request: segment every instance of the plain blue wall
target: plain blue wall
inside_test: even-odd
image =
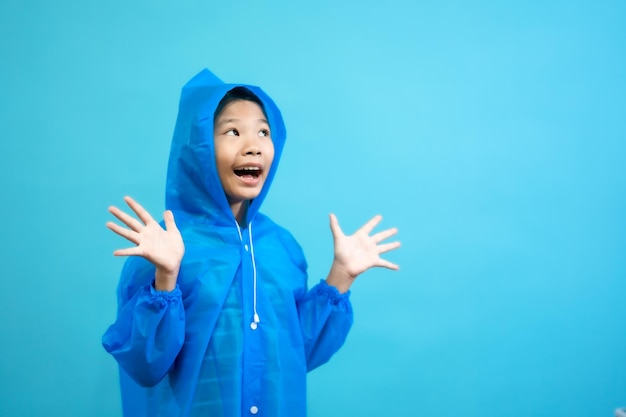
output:
[[[325,276],[333,253],[326,215],[333,210],[349,232],[380,211],[385,217],[382,227],[399,226],[403,248],[388,257],[401,265],[401,272],[373,271],[362,276],[352,289],[357,320],[345,346],[330,363],[309,375],[310,416],[611,416],[615,407],[626,405],[626,28],[625,1],[464,2],[460,1],[330,1],[300,2],[283,0],[189,1],[1,1],[0,8],[0,159],[2,274],[0,334],[0,416],[120,416],[116,365],[100,346],[100,336],[115,317],[115,289],[122,262],[110,253],[124,243],[105,228],[108,204],[121,204],[123,194],[133,195],[156,215],[163,210],[165,169],[181,86],[202,67],[209,67],[226,81],[259,84],[279,103],[288,124],[289,138],[277,179],[263,210],[292,231],[304,247],[310,263],[311,283]]]

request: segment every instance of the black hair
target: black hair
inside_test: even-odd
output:
[[[249,89],[245,87],[240,86],[232,89],[228,91],[220,101],[214,113],[214,122],[218,118],[220,114],[227,105],[234,101],[243,100],[252,102],[258,105],[261,109],[265,117],[268,118],[263,104],[261,100]]]

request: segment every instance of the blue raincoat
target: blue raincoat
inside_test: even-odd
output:
[[[323,281],[307,290],[306,262],[300,247],[290,233],[258,211],[272,182],[285,143],[286,131],[279,109],[260,88],[246,85],[264,104],[275,149],[274,161],[261,193],[249,204],[246,226],[238,226],[227,201],[216,169],[213,141],[214,110],[227,91],[238,85],[224,83],[206,69],[183,86],[168,168],[166,195],[166,207],[172,211],[185,244],[185,251],[176,288],[171,292],[156,291],[153,286],[155,267],[140,256],[129,258],[123,269],[118,289],[118,310],[116,322],[103,335],[103,346],[119,363],[124,416],[128,417],[189,416],[196,417],[283,416],[296,417],[306,415],[306,373],[327,361],[343,344],[353,321],[349,293],[341,294]]]

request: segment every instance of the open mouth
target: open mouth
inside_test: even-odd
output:
[[[260,167],[254,166],[245,166],[247,167],[242,167],[234,169],[234,172],[236,175],[245,179],[253,179],[257,178],[261,175],[263,171]]]

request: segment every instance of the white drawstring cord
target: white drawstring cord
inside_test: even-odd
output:
[[[235,223],[237,227],[238,234],[239,234],[240,241],[241,243],[243,239],[242,236],[241,230],[239,225],[237,221]]]
[[[252,234],[252,225],[250,221],[249,226],[249,233],[250,249],[252,261],[253,269],[253,291],[254,295],[253,306],[254,315],[253,318],[255,323],[259,323],[260,319],[257,310],[257,272],[256,268],[254,252]]]
[[[249,234],[250,250],[252,262],[253,270],[253,323],[259,323],[260,319],[257,310],[257,273],[254,254],[252,235],[252,226],[251,221],[248,226],[249,230]],[[243,239],[240,227],[237,221],[236,224],[240,240],[240,242],[243,242]]]

